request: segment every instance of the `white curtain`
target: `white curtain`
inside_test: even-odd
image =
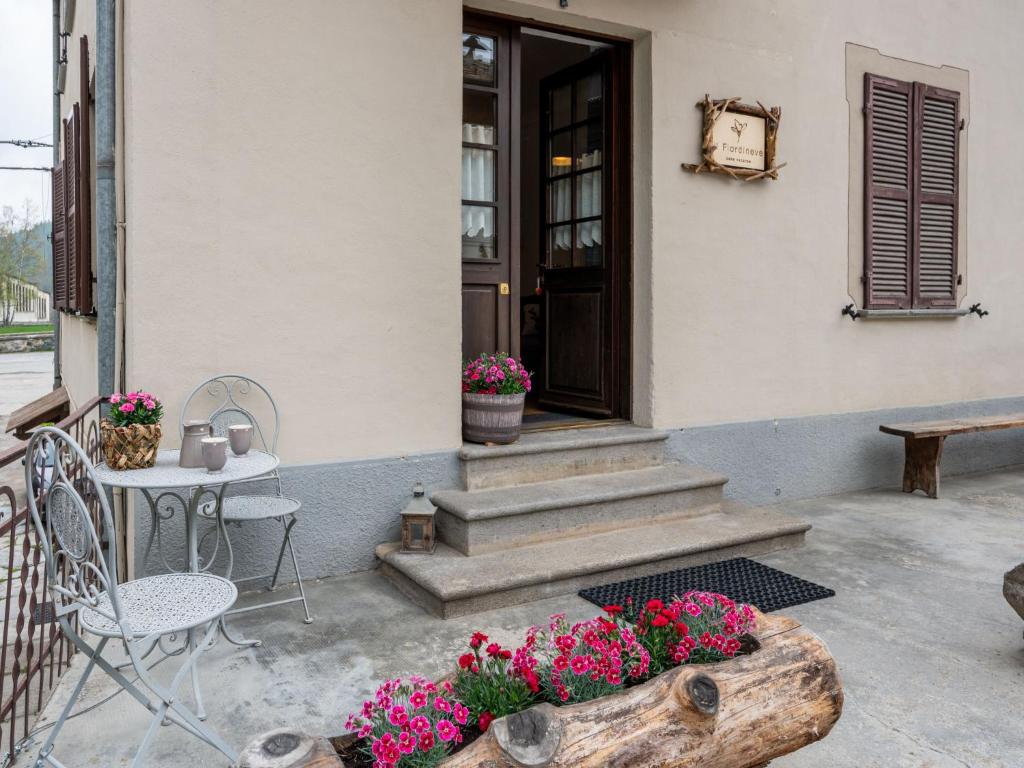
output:
[[[463,147],[462,160],[462,198],[468,200],[493,201],[495,188],[494,167],[494,152],[490,150]],[[462,232],[464,236],[486,238],[493,236],[494,221],[491,208],[463,206],[462,213]],[[494,126],[470,124],[463,124],[463,141],[480,144],[494,144]]]

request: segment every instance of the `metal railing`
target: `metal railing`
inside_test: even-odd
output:
[[[14,466],[18,468],[17,480],[5,485],[0,482],[0,558],[6,556],[0,591],[3,597],[3,643],[0,654],[0,765],[6,765],[15,757],[23,740],[29,735],[39,712],[70,663],[74,650],[51,616],[52,608],[46,590],[45,566],[25,494],[38,494],[41,489],[26,487],[23,463],[27,444],[22,444],[0,454],[0,470]],[[96,397],[57,424],[80,444],[94,463],[100,458],[99,407],[104,399]],[[94,520],[102,536],[98,509],[92,509]],[[41,467],[39,474],[45,478],[46,470]]]

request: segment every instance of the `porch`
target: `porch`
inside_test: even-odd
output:
[[[1003,572],[1021,560],[1020,542],[1024,539],[1024,471],[1013,468],[948,479],[942,500],[904,495],[894,489],[838,495],[787,504],[786,510],[814,525],[805,548],[758,556],[765,563],[836,589],[836,597],[786,610],[826,640],[844,678],[846,712],[828,739],[772,763],[789,768],[828,766],[1014,766],[1024,764],[1024,732],[1005,726],[1007,713],[1024,710],[1024,650],[1020,621],[1000,595]],[[210,725],[238,748],[261,732],[286,724],[329,735],[342,733],[344,719],[384,676],[409,673],[438,674],[476,628],[488,631],[501,643],[512,642],[524,628],[564,609],[571,618],[594,616],[595,606],[571,595],[449,620],[438,619],[410,603],[377,571],[309,583],[308,593],[318,621],[306,627],[295,605],[237,617],[232,623],[241,633],[263,639],[263,647],[243,650],[221,643],[202,659]],[[123,694],[66,724],[61,743],[72,745],[79,765],[127,766],[148,715]],[[149,765],[221,766],[224,758],[174,728],[164,728],[153,744]],[[83,661],[78,656],[44,712],[40,725],[48,723],[68,695]],[[86,689],[78,709],[94,706],[117,690],[106,678],[95,677]]]

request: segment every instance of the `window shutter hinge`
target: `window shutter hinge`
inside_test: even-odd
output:
[[[961,131],[965,130],[965,118],[961,118],[959,124],[958,130]]]
[[[866,276],[862,274],[860,277],[860,280],[861,284],[865,284],[866,282]]]
[[[963,277],[962,273],[961,273],[957,275],[956,283],[958,286],[963,284]]]

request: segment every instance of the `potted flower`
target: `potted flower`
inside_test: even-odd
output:
[[[462,413],[463,439],[470,442],[508,444],[516,441],[520,434],[525,397],[531,388],[530,374],[523,366],[521,361],[503,353],[482,354],[466,363],[462,373],[463,408]]]
[[[153,395],[142,390],[125,394],[115,392],[108,398],[111,408],[108,416],[101,420],[100,427],[105,464],[112,469],[121,470],[147,468],[155,464],[159,443],[162,435],[160,423],[163,413],[162,403]]]

